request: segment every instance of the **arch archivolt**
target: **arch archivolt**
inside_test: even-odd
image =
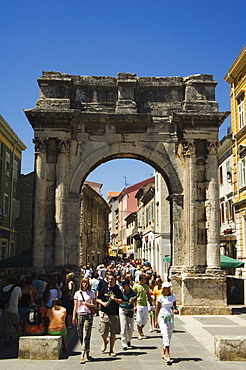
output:
[[[182,193],[182,186],[178,175],[165,149],[164,143],[154,143],[146,145],[141,143],[114,143],[104,144],[100,143],[100,147],[95,150],[93,147],[90,153],[83,147],[85,155],[81,158],[74,171],[71,177],[71,180],[69,188],[69,192],[72,194],[80,193],[81,185],[90,172],[99,165],[113,159],[122,158],[129,158],[144,161],[160,172],[166,180],[170,194],[178,194]]]

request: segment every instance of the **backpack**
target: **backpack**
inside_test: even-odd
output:
[[[13,285],[8,291],[3,291],[3,289],[0,293],[0,309],[5,309],[9,301],[10,297],[12,293],[12,292],[16,286],[17,285]]]
[[[44,321],[44,316],[43,318],[40,312],[39,307],[36,305],[32,305],[28,310],[28,311],[25,315],[26,320],[27,324],[33,326],[37,326],[42,322]]]

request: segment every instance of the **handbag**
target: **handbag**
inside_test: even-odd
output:
[[[130,310],[126,311],[126,316],[131,317],[129,318],[133,318],[134,312],[133,310]]]
[[[96,309],[91,307],[86,307],[89,308],[92,314],[96,314],[97,313]],[[83,301],[85,301],[84,296],[83,298],[83,293],[84,292],[80,291]]]

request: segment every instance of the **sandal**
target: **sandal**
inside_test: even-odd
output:
[[[84,358],[82,358],[84,357],[80,358],[80,364],[85,364],[86,362]]]
[[[105,352],[107,347],[108,341],[105,342],[104,341],[101,347],[101,352]]]

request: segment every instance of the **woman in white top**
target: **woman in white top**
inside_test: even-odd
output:
[[[159,323],[159,327],[163,338],[163,349],[162,358],[169,364],[171,363],[170,356],[170,343],[173,331],[174,323],[174,317],[173,313],[178,313],[176,306],[176,299],[175,295],[171,293],[171,286],[172,286],[170,282],[164,282],[162,285],[162,294],[158,297],[155,315],[155,328]]]
[[[76,291],[74,295],[74,307],[72,321],[73,325],[77,326],[77,330],[78,334],[82,347],[81,357],[80,362],[82,364],[89,360],[90,343],[92,326],[93,322],[93,314],[91,310],[95,308],[96,304],[96,300],[95,293],[91,290],[89,280],[86,278],[82,278],[80,285],[80,290]]]

